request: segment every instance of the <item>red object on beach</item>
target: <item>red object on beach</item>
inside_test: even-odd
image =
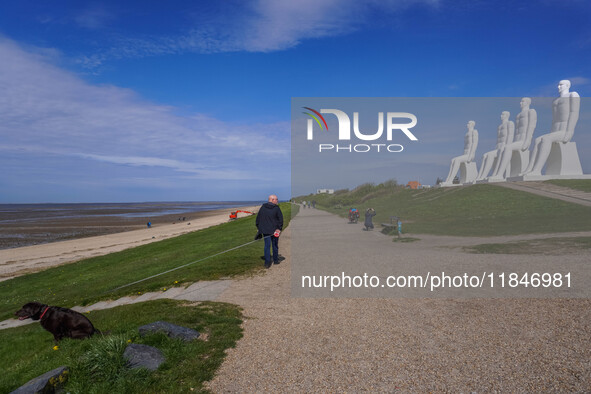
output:
[[[245,213],[250,215],[254,215],[254,213],[249,211],[242,210],[238,210],[234,212],[232,212],[229,216],[230,220],[234,220],[238,218],[238,213],[240,212]]]

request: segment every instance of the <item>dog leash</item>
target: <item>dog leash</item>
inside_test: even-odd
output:
[[[198,260],[196,260],[178,267],[156,274],[134,282],[123,285],[113,289],[107,291],[102,294],[110,293],[148,280],[186,267],[191,265],[205,260],[243,247],[251,244],[260,240],[273,236],[274,235],[270,235],[261,238],[232,248]]]

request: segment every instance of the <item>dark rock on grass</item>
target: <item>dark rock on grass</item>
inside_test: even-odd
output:
[[[138,328],[139,332],[142,337],[146,335],[154,333],[161,332],[165,333],[168,337],[181,339],[184,341],[188,342],[197,338],[200,336],[200,333],[192,329],[187,328],[163,321],[157,321],[140,327]]]
[[[31,380],[10,394],[56,393],[61,391],[60,389],[67,380],[69,371],[68,366],[63,366],[58,368],[57,368]]]
[[[127,359],[130,368],[145,368],[151,371],[155,371],[165,360],[165,358],[161,351],[156,348],[150,346],[139,344],[129,344],[125,350],[123,355],[125,359]]]

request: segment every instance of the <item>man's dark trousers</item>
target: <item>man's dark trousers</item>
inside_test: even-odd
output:
[[[271,235],[264,235],[264,250],[265,266],[271,266],[271,261],[270,250],[272,245],[273,253],[273,260],[275,264],[279,264],[278,255],[279,257],[278,250],[278,237]]]

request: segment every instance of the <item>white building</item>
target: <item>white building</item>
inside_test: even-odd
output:
[[[316,195],[317,194],[334,194],[334,189],[317,189]]]

